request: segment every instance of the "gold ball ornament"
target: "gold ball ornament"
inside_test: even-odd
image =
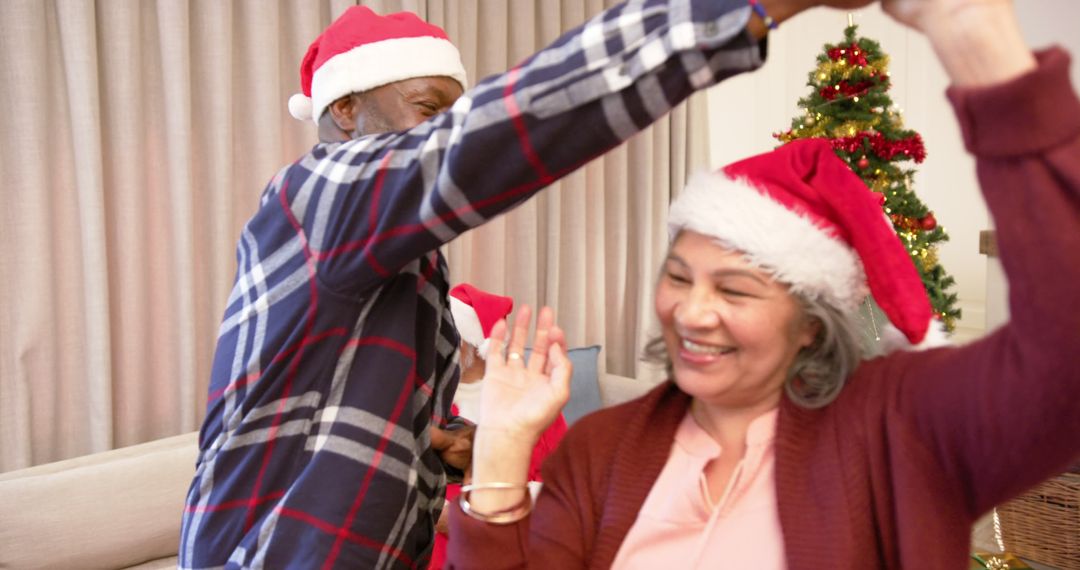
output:
[[[956,324],[956,318],[951,316],[942,314],[941,316],[945,328],[947,332],[951,332],[955,330]]]

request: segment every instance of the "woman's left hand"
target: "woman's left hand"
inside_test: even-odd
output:
[[[473,449],[472,476],[474,482],[479,484],[495,482],[524,485],[526,481],[532,450],[542,433],[561,411],[569,397],[569,386],[572,366],[566,355],[564,334],[554,323],[553,311],[546,307],[540,311],[530,358],[525,362],[524,353],[531,316],[531,309],[524,305],[518,312],[508,344],[506,344],[506,322],[501,320],[492,330],[481,399],[483,421],[478,425]],[[484,493],[476,496],[477,506],[496,510],[514,502],[510,494]]]
[[[564,333],[554,324],[553,310],[545,306],[539,313],[532,350],[527,363],[524,354],[532,312],[527,304],[518,311],[504,357],[505,320],[496,324],[492,331],[481,398],[484,420],[481,429],[488,434],[498,433],[535,442],[561,411],[569,397],[569,384],[572,366],[566,354]]]

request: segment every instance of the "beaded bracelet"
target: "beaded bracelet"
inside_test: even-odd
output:
[[[779,25],[772,17],[767,14],[765,9],[759,2],[759,0],[748,0],[749,3],[753,11],[761,18],[768,29],[773,30],[778,29]]]
[[[463,485],[459,499],[459,503],[463,512],[470,517],[487,523],[503,525],[513,523],[524,519],[532,510],[533,502],[527,484],[519,484],[495,482]],[[490,513],[481,513],[472,509],[468,499],[472,491],[481,491],[484,490],[519,490],[524,491],[522,501],[511,507]]]

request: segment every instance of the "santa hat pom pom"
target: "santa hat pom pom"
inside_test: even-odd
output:
[[[312,120],[312,99],[300,93],[298,93],[291,96],[288,101],[288,108],[290,113],[295,119],[302,120]]]

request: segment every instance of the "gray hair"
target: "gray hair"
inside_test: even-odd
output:
[[[854,372],[864,355],[864,348],[860,340],[860,332],[858,323],[853,316],[819,299],[813,299],[799,293],[792,293],[799,302],[804,317],[815,321],[821,325],[813,343],[798,353],[784,383],[785,392],[793,402],[803,408],[812,409],[824,407],[836,399],[850,374]],[[644,349],[642,359],[648,362],[663,364],[669,376],[673,374],[673,366],[662,336],[657,336],[648,341]]]
[[[799,406],[809,409],[822,408],[836,399],[848,378],[856,369],[864,354],[858,325],[853,316],[819,299],[812,299],[796,294],[806,317],[814,320],[820,324],[820,329],[813,343],[798,353],[785,381],[785,390],[790,399]]]

